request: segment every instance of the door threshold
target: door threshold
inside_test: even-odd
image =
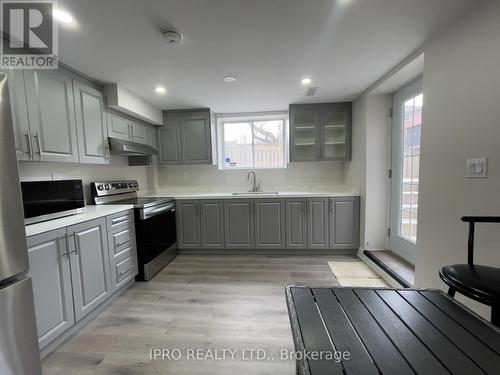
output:
[[[374,251],[364,250],[363,254],[373,262],[380,268],[401,285],[406,288],[412,288],[414,285],[414,280],[415,270],[414,266],[390,250]]]

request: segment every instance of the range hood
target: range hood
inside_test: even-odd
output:
[[[157,155],[158,151],[154,148],[148,145],[143,144],[135,142],[123,140],[116,138],[110,137],[108,138],[110,149],[110,153],[114,155],[131,156],[146,156]]]

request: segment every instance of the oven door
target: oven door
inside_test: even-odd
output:
[[[138,280],[148,280],[155,269],[159,270],[177,254],[176,245],[175,202],[169,202],[167,203],[145,209],[136,210],[136,232],[138,252],[139,270]],[[148,264],[150,270],[148,273]],[[166,253],[169,253],[168,257]]]

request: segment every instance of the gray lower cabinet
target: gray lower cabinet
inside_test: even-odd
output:
[[[111,280],[112,290],[115,291],[126,285],[135,278],[138,273],[137,250],[134,222],[134,215],[132,209],[131,211],[120,213],[107,217],[108,242],[109,254],[111,269]]]
[[[283,199],[254,199],[255,208],[255,248],[274,249],[281,249],[285,247],[285,203]]]
[[[201,248],[215,248],[220,249],[224,248],[224,205],[223,200],[204,200],[199,202],[201,210]]]
[[[159,154],[158,163],[161,165],[178,165],[182,163],[182,157],[180,135],[180,126],[162,126],[158,132],[158,138]]]
[[[330,199],[330,248],[335,249],[358,249],[359,245],[359,223],[360,219],[359,212],[359,197],[338,197]]]
[[[40,349],[44,348],[106,300],[114,292],[134,279],[138,272],[133,210],[105,217],[33,236],[27,238],[30,272],[33,282],[33,292]]]
[[[177,240],[179,249],[199,248],[201,247],[200,234],[200,208],[199,201],[195,200],[182,200],[176,202],[176,214]]]
[[[255,243],[254,238],[254,220],[253,199],[233,199],[224,201],[225,233],[225,248],[230,249],[241,249],[254,248]]]
[[[104,100],[103,93],[89,86],[77,81],[73,81],[73,85],[75,105],[76,120],[78,135],[78,139],[79,159],[81,163],[105,164],[109,164],[110,160],[106,115],[104,111]]]
[[[329,249],[329,198],[308,198],[308,248],[311,249]]]
[[[27,238],[30,273],[33,283],[33,291],[37,325],[40,348],[43,348],[75,324],[75,316],[73,306],[73,295],[71,282],[70,257],[66,239],[66,228],[60,229]]]
[[[107,235],[105,218],[101,218],[75,225],[67,228],[70,240],[71,268],[74,302],[75,316],[78,321],[93,310],[105,300],[112,292],[109,268],[109,256]]]
[[[286,217],[286,248],[293,249],[306,249],[308,246],[308,232],[307,209],[307,199],[297,198],[297,199],[286,199],[286,211],[285,209]]]
[[[177,236],[179,249],[253,249],[313,249],[354,250],[359,248],[359,197],[343,197],[329,198],[315,197],[313,198],[244,198],[204,200],[177,200]]]

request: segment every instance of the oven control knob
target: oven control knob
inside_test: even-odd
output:
[[[134,184],[134,187],[138,187],[138,183],[136,181]]]
[[[103,185],[98,185],[97,188],[100,192],[101,191],[104,189]]]
[[[105,187],[106,190],[109,190],[110,189],[110,185],[106,184]]]
[[[130,182],[129,185],[130,188],[134,187],[134,183]]]

